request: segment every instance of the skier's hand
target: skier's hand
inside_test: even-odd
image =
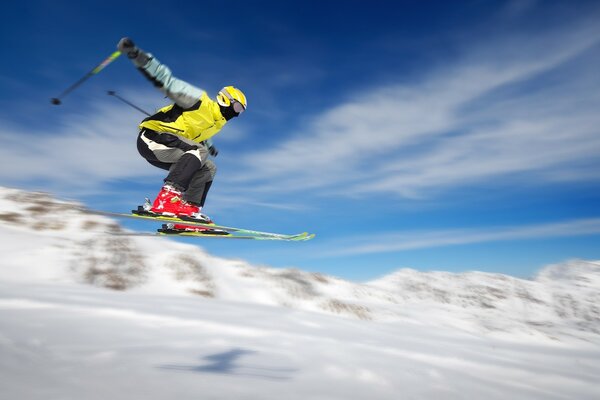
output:
[[[219,152],[217,148],[213,145],[210,145],[208,149],[209,153],[212,157],[217,157],[217,156]]]
[[[133,41],[127,37],[123,37],[119,42],[117,46],[118,50],[127,55],[138,68],[144,67],[152,57],[150,54],[146,53],[135,45]]]
[[[135,46],[134,42],[129,38],[127,37],[123,37],[119,42],[117,46],[118,50],[125,54],[131,59],[133,59],[137,57],[139,53],[139,49]]]

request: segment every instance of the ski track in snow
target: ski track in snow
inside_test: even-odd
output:
[[[297,271],[253,267],[241,261],[218,259],[193,246],[165,241],[158,251],[152,238],[115,239],[97,232],[119,228],[108,218],[82,215],[70,203],[55,201],[43,195],[0,189],[0,309],[0,399],[282,399],[466,399],[600,399],[600,288],[600,263],[579,261],[547,268],[533,281],[482,273],[459,274],[429,273],[405,270],[366,284],[356,284],[331,277]],[[51,216],[33,215],[41,202],[49,202],[56,212]],[[28,215],[14,212],[16,196],[30,210]]]

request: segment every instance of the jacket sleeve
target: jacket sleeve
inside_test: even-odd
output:
[[[204,92],[203,90],[192,85],[173,76],[171,70],[165,65],[148,53],[147,61],[142,65],[138,65],[139,70],[160,90],[170,99],[183,108],[188,108],[197,103]]]

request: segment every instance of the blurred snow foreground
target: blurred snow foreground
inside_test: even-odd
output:
[[[0,398],[13,399],[241,399],[429,399],[433,398],[600,399],[600,261],[573,261],[544,268],[533,280],[479,272],[458,274],[404,269],[371,282],[355,283],[316,273],[253,266],[241,261],[213,257],[198,247],[158,238],[113,235],[124,231],[115,220],[83,213],[79,204],[56,200],[45,194],[0,188]]]

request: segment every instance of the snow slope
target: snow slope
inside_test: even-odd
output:
[[[242,261],[213,257],[200,248],[160,238],[117,236],[122,229],[115,220],[82,213],[80,205],[57,200],[43,194],[0,188],[0,392],[0,399],[162,399],[166,398],[191,399],[353,399],[442,398],[591,399],[600,398],[600,308],[600,261],[574,261],[544,268],[533,281],[477,272],[457,274],[439,272],[425,273],[404,269],[369,283],[354,283],[321,274],[252,266]]]
[[[321,312],[368,320],[389,321],[422,321],[425,314],[430,322],[478,333],[543,336],[547,338],[576,337],[586,340],[595,340],[600,331],[600,262],[574,261],[544,268],[534,280],[524,280],[504,275],[475,272],[456,274],[441,272],[426,273],[405,269],[371,282],[359,284],[316,273],[310,273],[292,269],[277,269],[253,266],[241,261],[213,257],[198,247],[158,238],[112,235],[124,232],[117,221],[102,216],[83,214],[81,205],[57,200],[45,194],[2,189],[0,193],[0,252],[5,255],[0,272],[0,279],[13,282],[37,282],[84,283],[120,290],[167,295],[187,295]]]
[[[531,399],[597,399],[600,393],[597,378],[600,374],[600,348],[590,343],[569,344],[540,342],[517,343],[409,323],[389,323],[334,317],[317,313],[196,297],[166,296],[110,291],[80,285],[0,283],[0,386],[2,399],[283,399]]]

